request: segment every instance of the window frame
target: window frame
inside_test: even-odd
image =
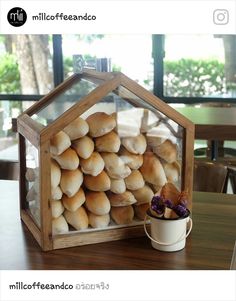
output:
[[[236,98],[228,98],[224,97],[220,98],[212,97],[185,97],[165,96],[163,92],[164,92],[164,62],[165,54],[164,43],[165,35],[153,34],[152,37],[152,54],[154,67],[153,72],[153,92],[157,97],[161,98],[164,102],[176,104],[180,103],[189,104],[195,104],[211,102],[220,103],[227,103],[236,104]],[[62,40],[62,35],[58,34],[52,35],[53,49],[53,67],[54,87],[55,87],[64,81],[63,59]],[[0,94],[0,100],[15,101],[37,101],[43,97],[44,95],[35,94],[31,95],[27,94]]]
[[[53,53],[52,52],[53,69],[54,87],[58,86],[58,85],[64,81],[63,63],[62,42],[62,36],[58,34],[59,35],[52,35]],[[35,94],[0,94],[0,101],[37,101],[41,99],[45,95]]]
[[[153,90],[153,94],[160,98],[165,102],[168,103],[178,104],[182,103],[183,104],[195,104],[212,102],[217,103],[225,103],[236,104],[236,98],[222,97],[223,98],[217,97],[186,97],[164,96],[164,68],[165,48],[164,44],[165,35],[154,34],[152,37],[152,52],[154,68],[153,83],[154,81]]]

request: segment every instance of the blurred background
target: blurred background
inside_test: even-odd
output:
[[[205,106],[230,107],[236,105],[236,35],[92,35],[0,35],[0,159],[17,160],[17,140],[15,119],[28,107],[41,98],[73,73],[73,56],[82,55],[85,61],[91,65],[96,65],[96,61],[103,59],[107,62],[106,67],[108,71],[121,71],[160,98],[174,107],[196,106],[194,107]],[[207,141],[195,140],[195,148],[207,147]],[[224,141],[225,146],[236,149],[236,141]]]

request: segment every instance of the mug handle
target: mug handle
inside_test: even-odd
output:
[[[173,245],[188,237],[192,229],[192,225],[193,223],[191,218],[189,216],[188,221],[188,222],[190,225],[188,230],[186,234],[185,233],[181,234],[181,235],[175,242],[169,243],[164,243],[156,240],[151,237],[147,230],[146,226],[147,214],[144,219],[144,228],[145,232],[149,239],[156,243],[161,244],[159,245],[169,246]]]

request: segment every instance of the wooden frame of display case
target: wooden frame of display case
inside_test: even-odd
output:
[[[86,70],[81,74],[76,74],[72,76],[35,104],[25,111],[22,115],[18,117],[17,124],[19,135],[20,173],[20,204],[21,218],[44,251],[55,249],[95,243],[122,239],[131,237],[144,236],[144,231],[142,225],[123,226],[121,227],[79,232],[80,231],[72,231],[65,234],[56,235],[52,235],[52,226],[50,200],[50,138],[104,97],[121,85],[139,97],[144,101],[183,127],[182,171],[181,175],[182,183],[181,189],[188,191],[189,203],[190,210],[191,209],[193,170],[194,124],[189,120],[132,80],[121,73],[101,73],[90,70]],[[87,79],[91,78],[99,84],[93,91],[81,98],[79,102],[66,111],[53,122],[44,128],[30,117],[51,102],[52,97],[59,95],[63,90],[80,77]],[[41,224],[40,229],[35,223],[28,208],[26,198],[26,184],[25,180],[26,164],[26,159],[25,138],[38,150],[39,170],[40,220]]]

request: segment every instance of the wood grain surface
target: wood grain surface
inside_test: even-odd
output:
[[[3,270],[20,269],[57,270],[89,270],[93,269],[98,270],[124,270],[128,269],[151,270],[168,269],[166,270],[185,269],[196,269],[200,270],[211,269],[229,269],[236,237],[236,196],[232,195],[211,193],[197,192],[193,192],[193,231],[187,239],[186,247],[182,250],[174,253],[161,252],[152,248],[149,239],[144,236],[140,238],[135,238],[64,249],[46,252],[42,252],[36,241],[28,230],[20,220],[19,207],[18,181],[0,181],[0,187],[1,191],[0,200],[0,268]]]
[[[176,108],[177,111],[182,114],[189,119],[195,124],[195,139],[218,140],[236,140],[236,108],[234,107],[227,108],[221,107],[202,107],[198,108],[189,106],[189,107],[180,108]]]

